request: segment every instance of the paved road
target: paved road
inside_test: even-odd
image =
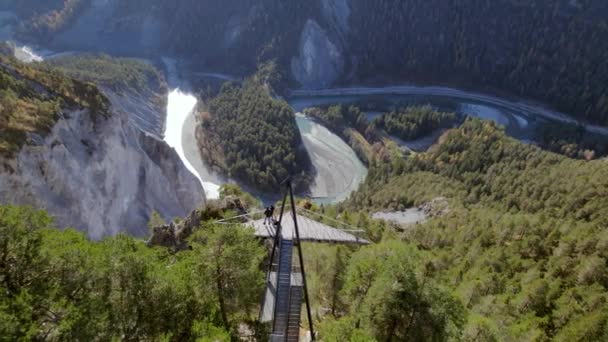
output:
[[[465,100],[476,101],[505,108],[531,117],[539,116],[563,122],[576,124],[581,122],[572,117],[537,105],[533,105],[523,102],[506,100],[488,95],[444,87],[427,87],[404,85],[406,86],[372,87],[363,87],[341,88],[314,90],[295,90],[290,93],[293,97],[308,96],[341,96],[364,95],[410,95],[450,97]],[[583,123],[587,130],[591,132],[608,136],[608,128],[601,126]]]

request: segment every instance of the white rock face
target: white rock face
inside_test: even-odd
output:
[[[163,89],[156,89],[157,93],[147,90],[142,91],[126,90],[122,90],[120,94],[116,93],[103,86],[102,89],[113,105],[115,112],[119,111],[128,116],[133,125],[142,131],[157,138],[162,139],[165,126],[166,113],[162,110],[163,106],[157,103],[162,96],[161,92],[167,91]]]
[[[135,126],[125,113],[117,111],[108,119],[98,119],[95,123],[87,111],[64,113],[49,135],[43,139],[37,139],[37,145],[24,146],[15,159],[5,162],[8,166],[0,170],[0,200],[4,203],[30,205],[45,209],[55,217],[58,226],[70,226],[87,231],[90,237],[95,239],[125,231],[137,236],[145,236],[147,232],[146,224],[152,210],[157,210],[165,219],[184,215],[204,202],[204,192],[197,179],[186,169],[174,150],[157,138],[143,132]]]
[[[297,81],[301,83],[304,88],[312,89],[329,87],[340,75],[343,69],[344,65],[342,53],[338,47],[329,39],[325,31],[313,20],[308,20],[301,35],[299,53],[292,60],[291,66],[292,72]]]

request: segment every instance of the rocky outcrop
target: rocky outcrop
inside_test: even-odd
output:
[[[437,197],[426,203],[417,208],[422,211],[427,217],[434,218],[443,216],[449,213],[450,209],[448,200],[444,197]]]
[[[160,246],[170,248],[176,251],[183,250],[188,248],[187,238],[191,236],[197,229],[201,228],[201,223],[205,221],[211,221],[221,219],[227,211],[233,211],[241,215],[247,212],[246,206],[240,198],[233,196],[228,196],[220,200],[212,201],[208,202],[206,206],[201,209],[194,210],[186,217],[182,220],[175,220],[167,224],[151,228],[151,236],[147,242],[148,246]]]
[[[175,151],[161,140],[138,129],[126,113],[115,109],[109,118],[95,120],[87,110],[76,111],[64,111],[51,133],[44,137],[32,136],[28,145],[24,146],[15,158],[3,161],[3,166],[0,170],[0,199],[4,202],[23,205],[30,205],[44,209],[54,216],[59,226],[71,226],[88,232],[89,236],[95,239],[125,231],[138,237],[147,235],[146,224],[152,211],[157,210],[165,219],[184,215],[204,202],[204,192],[198,180],[186,169]]]
[[[343,54],[338,45],[331,41],[327,33],[313,20],[308,20],[304,27],[300,40],[299,51],[297,55],[292,59],[291,66],[292,73],[295,79],[305,88],[325,88],[330,86],[342,73],[344,66]]]
[[[152,90],[134,91],[136,90],[124,90],[119,93],[113,92],[106,88],[104,92],[114,106],[114,112],[119,111],[127,115],[134,126],[144,132],[160,139],[163,137],[166,124],[166,120],[167,96],[168,90],[165,85]]]
[[[186,238],[190,236],[195,229],[199,228],[202,221],[202,212],[194,209],[183,221],[173,221],[168,224],[152,228],[151,235],[147,243],[148,246],[160,246],[174,249],[175,250],[183,250],[188,248]]]

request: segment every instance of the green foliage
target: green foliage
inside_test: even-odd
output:
[[[338,317],[344,313],[346,309],[346,305],[339,291],[343,288],[346,269],[349,260],[353,250],[347,246],[331,246],[319,244],[303,244],[303,253],[305,256],[305,267],[307,271],[307,284],[309,288],[309,295],[314,304],[315,314],[321,318],[326,310],[329,316]]]
[[[345,317],[337,320],[331,319],[324,320],[319,328],[322,341],[333,342],[345,341],[358,342],[373,342],[377,340],[371,336],[368,332],[361,328],[356,327],[355,318],[353,317]]]
[[[158,211],[154,210],[153,210],[150,216],[150,218],[147,225],[150,232],[152,235],[152,232],[155,227],[159,227],[165,225],[166,223]]]
[[[442,176],[429,172],[417,172],[397,177],[387,177],[380,191],[369,191],[368,184],[364,184],[359,191],[351,196],[350,201],[358,207],[364,208],[368,210],[402,210],[416,206],[419,206],[437,197],[458,198],[465,197],[466,191],[462,185]],[[369,177],[375,177],[378,170],[377,166],[372,169],[373,173]]]
[[[536,139],[541,147],[548,150],[565,155],[571,158],[590,160],[608,153],[608,139],[601,135],[597,135],[587,131],[584,126],[558,122],[543,122],[537,127],[536,134]]]
[[[463,332],[463,340],[559,340],[582,341],[603,340],[607,318],[603,309],[608,301],[607,254],[604,250],[608,244],[608,201],[608,177],[605,161],[586,161],[569,159],[516,141],[508,137],[492,123],[472,119],[446,134],[439,144],[426,153],[418,154],[408,159],[373,165],[366,181],[341,209],[355,210],[402,209],[423,204],[437,197],[448,197],[449,209],[441,216],[435,217],[425,223],[393,231],[390,226],[383,229],[381,235],[384,240],[400,239],[430,252],[423,254],[422,263],[431,265],[433,282],[452,289],[470,313]],[[367,227],[364,220],[359,227]]]
[[[219,195],[220,199],[225,199],[232,196],[238,198],[242,201],[246,208],[262,208],[262,202],[249,193],[244,191],[241,187],[236,184],[225,183],[221,186],[219,191]]]
[[[201,261],[198,267],[201,282],[206,281],[209,287],[206,291],[207,295],[212,294],[224,326],[229,331],[236,331],[239,322],[243,322],[253,317],[255,308],[259,302],[259,297],[263,292],[264,276],[261,270],[261,264],[266,252],[253,237],[253,230],[235,226],[218,225],[210,227],[206,230],[200,230],[191,238],[196,250],[197,243],[200,251],[196,258]],[[209,248],[202,248],[205,244]]]
[[[46,214],[28,209],[23,209],[11,206],[1,206],[0,211],[0,271],[0,317],[3,321],[0,325],[0,332],[2,336],[24,339],[30,339],[36,336],[38,327],[32,322],[45,317],[45,309],[38,304],[46,299],[44,295],[48,288],[44,278],[47,262],[40,252],[42,237],[38,230],[49,227],[50,219]]]
[[[603,0],[589,0],[576,2],[545,0],[525,1],[503,0],[491,1],[465,0],[455,3],[449,2],[385,0],[372,1],[352,0],[349,4],[348,33],[330,39],[343,47],[342,56],[354,56],[352,60],[344,57],[345,64],[353,64],[344,71],[344,78],[358,84],[373,82],[396,83],[407,81],[442,83],[448,82],[480,88],[498,88],[528,98],[543,100],[558,107],[561,111],[600,123],[608,123],[608,67],[602,61],[606,58],[608,27],[605,20],[607,13]],[[193,60],[211,67],[246,74],[254,72],[258,63],[275,59],[281,70],[290,71],[292,54],[300,48],[302,30],[307,20],[313,19],[332,36],[339,26],[333,17],[324,15],[322,10],[328,3],[321,0],[300,2],[239,0],[219,1],[173,1],[151,0],[139,6],[131,6],[125,16],[147,10],[156,6],[163,25],[163,42],[177,54],[191,56]],[[199,27],[201,22],[207,23],[204,30]]]
[[[515,94],[549,102],[565,112],[600,123],[608,123],[608,91],[605,87],[608,77],[608,70],[604,62],[608,29],[605,21],[606,9],[602,0],[570,1],[535,0],[526,2],[510,0],[486,1],[481,4],[475,0],[464,0],[457,3],[437,3],[421,0],[382,0],[376,1],[354,0],[349,2],[348,33],[340,34],[335,18],[322,14],[326,1],[287,2],[278,0],[257,1],[253,0],[195,1],[130,0],[117,2],[114,14],[117,22],[128,21],[144,12],[159,18],[162,45],[177,55],[190,56],[193,61],[211,68],[245,74],[253,73],[261,62],[275,60],[281,70],[289,71],[294,51],[299,51],[303,27],[310,18],[325,29],[334,42],[343,47],[342,56],[354,56],[349,69],[344,72],[345,77],[358,84],[377,80],[396,83],[405,81],[448,82],[503,89]],[[50,35],[64,29],[90,4],[90,0],[19,0],[15,6],[22,17],[31,18],[22,30],[31,38],[48,41]],[[204,29],[200,26],[201,21],[207,23]]]
[[[257,189],[275,191],[283,180],[289,176],[297,176],[300,183],[305,181],[304,173],[309,167],[309,162],[304,149],[293,111],[285,101],[272,99],[265,85],[250,79],[241,86],[234,84],[226,83],[218,96],[208,103],[208,113],[201,113],[202,123],[200,127],[203,131],[199,136],[199,143],[204,159],[228,174]]]
[[[87,82],[103,85],[111,88],[116,91],[134,90],[157,89],[164,83],[162,74],[153,65],[135,59],[127,58],[115,58],[105,55],[89,55],[85,54],[60,57],[49,60],[47,64],[59,70],[69,77]]]
[[[166,249],[149,249],[143,242],[121,235],[99,242],[92,242],[81,233],[70,229],[63,231],[50,229],[50,220],[46,214],[27,208],[0,205],[0,332],[3,340],[172,340],[228,341],[236,332],[237,323],[251,321],[257,306],[264,278],[260,270],[260,264],[265,251],[254,238],[252,232],[239,226],[203,228],[193,239],[192,250],[170,255]],[[223,317],[231,319],[227,325]]]
[[[455,340],[476,341],[531,340],[586,341],[605,340],[608,329],[608,271],[608,206],[608,177],[605,160],[587,161],[566,158],[510,139],[493,123],[472,119],[443,136],[440,144],[425,153],[372,165],[365,184],[343,205],[326,207],[310,204],[310,217],[328,223],[328,216],[365,230],[367,238],[379,244],[364,247],[303,245],[315,320],[319,321],[320,337],[327,341],[420,340]],[[134,239],[122,235],[96,244],[73,230],[61,232],[47,229],[51,224],[47,216],[25,208],[0,207],[0,261],[0,268],[0,333],[9,339],[106,340],[114,338],[137,340],[227,340],[236,335],[237,325],[253,320],[263,286],[262,262],[264,251],[250,231],[239,226],[203,226],[191,239],[192,250],[171,255],[165,249],[149,249]],[[424,223],[404,228],[369,219],[368,210],[399,209],[421,205],[439,196],[446,197],[450,209]],[[243,196],[242,190],[231,185],[221,188],[221,197]]]
[[[445,340],[459,337],[466,318],[462,304],[450,294],[436,285],[421,262],[421,256],[416,248],[400,242],[390,242],[363,248],[353,255],[346,274],[346,281],[343,291],[346,301],[351,307],[350,313],[355,319],[354,327],[359,326],[378,340],[389,340],[393,339],[405,341],[436,340]]]
[[[267,85],[274,91],[282,94],[289,90],[288,87],[289,85],[285,77],[275,61],[270,61],[264,62],[258,65],[257,70],[254,76],[256,82]]]
[[[363,135],[367,135],[369,124],[365,114],[357,106],[350,106],[348,107],[340,105],[332,105],[332,106],[312,108],[306,109],[305,114],[317,119],[334,131],[338,131],[346,127],[350,127],[356,130]]]
[[[420,107],[409,107],[388,113],[376,118],[373,122],[376,126],[385,130],[390,134],[398,137],[404,140],[414,140],[430,134],[436,130],[442,128],[449,128],[455,124],[457,120],[456,114],[450,113],[439,112],[428,106]]]

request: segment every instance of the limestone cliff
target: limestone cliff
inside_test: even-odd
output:
[[[204,192],[199,182],[185,167],[175,151],[156,135],[142,131],[123,102],[125,95],[108,94],[111,101],[109,117],[94,116],[88,108],[62,108],[57,121],[49,133],[43,136],[35,133],[29,134],[28,141],[16,155],[9,157],[0,157],[0,202],[30,205],[45,209],[54,216],[59,226],[71,226],[86,231],[94,239],[125,232],[138,236],[148,235],[146,225],[152,211],[156,210],[166,219],[178,216],[184,216],[205,201]],[[150,106],[147,111],[162,110],[159,106]],[[163,113],[157,113],[149,117],[160,117]],[[131,99],[128,101],[144,101],[144,99]],[[128,94],[134,98],[138,94]]]
[[[297,55],[293,58],[291,68],[294,78],[306,88],[323,88],[331,86],[334,81],[341,75],[344,65],[342,53],[338,45],[331,41],[324,29],[319,26],[315,20],[308,20],[301,34],[299,50]]]

